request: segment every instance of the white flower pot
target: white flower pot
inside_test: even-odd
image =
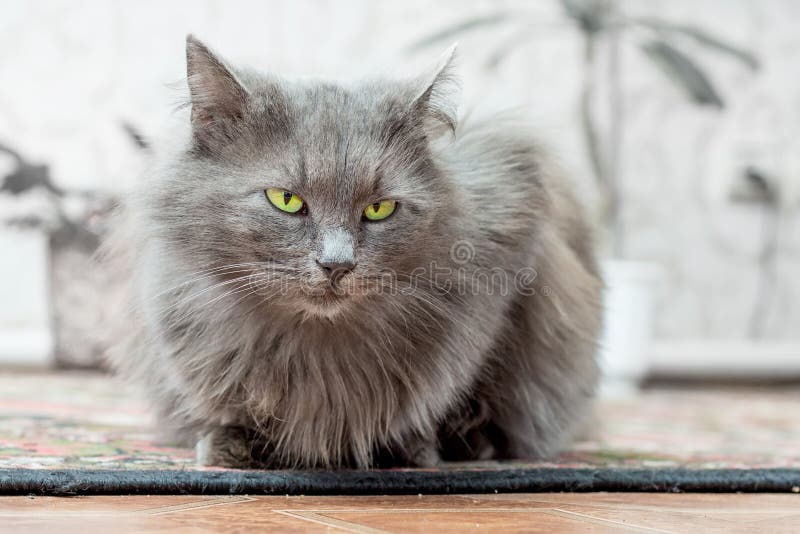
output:
[[[605,262],[602,267],[606,285],[606,290],[604,300],[605,312],[604,330],[601,343],[600,357],[602,376],[600,391],[600,396],[619,396],[635,392],[649,369],[649,360],[654,320],[654,312],[657,286],[661,278],[660,269],[654,264],[642,262],[614,260]]]

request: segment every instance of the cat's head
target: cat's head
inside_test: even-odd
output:
[[[191,35],[187,39],[187,64],[191,111],[191,142],[171,168],[170,176],[158,189],[155,210],[175,251],[194,268],[220,268],[219,278],[251,277],[229,285],[247,295],[244,281],[264,301],[327,317],[386,290],[385,282],[406,281],[415,268],[429,264],[443,247],[455,205],[447,176],[437,164],[431,144],[455,129],[454,80],[451,73],[452,48],[433,70],[413,79],[397,81],[374,80],[348,86],[312,81],[287,81],[231,67]]]

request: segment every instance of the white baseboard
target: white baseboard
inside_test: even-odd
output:
[[[652,343],[650,373],[659,376],[702,378],[783,378],[800,377],[800,341],[758,341],[736,340],[682,340],[678,341],[659,341]]]
[[[0,328],[0,365],[32,367],[50,367],[53,362],[53,339],[49,329],[44,328],[14,329],[8,329]]]

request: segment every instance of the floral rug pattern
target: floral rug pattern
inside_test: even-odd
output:
[[[665,389],[647,390],[632,398],[597,401],[593,434],[580,440],[555,462],[470,463],[469,468],[485,469],[508,467],[739,468],[800,467],[800,388],[789,389]],[[194,465],[194,451],[157,443],[146,406],[134,391],[109,376],[83,373],[40,374],[2,373],[0,377],[0,468],[85,469],[201,469]],[[454,465],[445,468],[462,468],[466,466]]]

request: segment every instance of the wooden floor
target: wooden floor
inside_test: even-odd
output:
[[[63,534],[75,532],[217,532],[221,531],[320,532],[432,532],[436,534],[473,532],[663,532],[722,533],[754,532],[765,533],[800,533],[800,495],[630,494],[537,494],[381,497],[260,497],[238,496],[203,497],[191,496],[35,498],[31,497],[0,497],[0,531],[17,533],[40,532]]]

